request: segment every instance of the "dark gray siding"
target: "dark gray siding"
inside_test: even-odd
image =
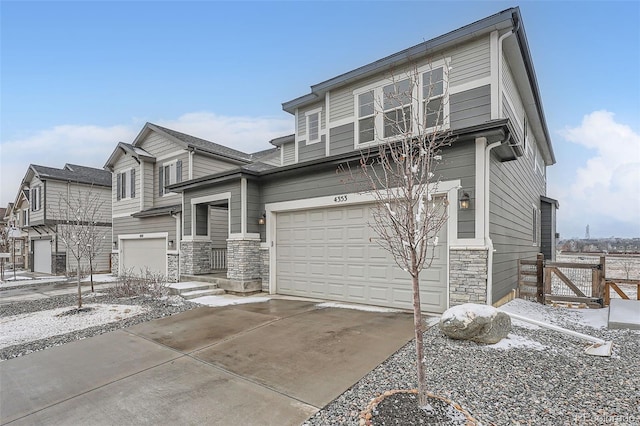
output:
[[[491,116],[490,93],[490,85],[487,85],[466,91],[450,95],[450,123],[452,129],[458,129],[483,123],[490,120]]]
[[[506,118],[509,118],[517,134],[518,140],[524,141],[523,131],[522,130],[516,119],[515,113],[513,111],[506,100],[506,99],[503,95],[502,105],[503,103],[503,111]]]
[[[541,251],[543,254],[545,259],[555,261],[555,251],[556,243],[555,239],[556,227],[556,209],[554,204],[543,201],[541,203]]]
[[[301,162],[320,158],[325,157],[326,136],[322,134],[320,142],[314,143],[309,145],[308,146],[304,140],[298,142],[298,161]]]
[[[340,126],[330,129],[330,155],[334,155],[343,154],[354,150],[354,123],[350,123],[345,125]]]
[[[346,193],[358,192],[362,189],[355,184],[348,183],[349,179],[346,174],[338,174],[336,166],[327,165],[326,169],[309,172],[299,175],[291,175],[284,177],[272,177],[263,181],[262,192],[262,204],[311,198]],[[443,160],[436,172],[442,181],[460,178],[463,188],[475,197],[475,145],[473,141],[459,141],[453,142],[453,147],[446,147],[442,152]],[[472,200],[472,208],[463,212],[459,212],[458,238],[473,238],[475,234],[475,213],[473,209],[475,204]],[[453,207],[457,204],[457,200],[452,203]]]
[[[263,207],[260,202],[260,188],[258,182],[252,181],[247,181],[247,233],[259,233],[264,226],[258,225],[258,221],[264,211]]]
[[[295,143],[286,143],[288,144],[283,144],[281,148],[282,150],[283,155],[283,159],[282,163],[283,165],[287,165],[295,163]]]
[[[191,235],[191,199],[200,197],[213,195],[227,192],[231,192],[231,199],[229,203],[230,215],[230,228],[232,233],[237,233],[241,232],[241,209],[240,186],[240,178],[237,181],[221,184],[214,187],[207,187],[184,192],[183,218],[184,236]]]
[[[525,156],[513,161],[501,163],[492,155],[490,167],[490,235],[492,239],[495,251],[493,256],[493,298],[494,302],[507,295],[517,284],[517,259],[534,259],[540,249],[539,244],[534,245],[533,235],[533,207],[540,208],[540,196],[545,194],[546,185],[541,175],[534,172],[533,160]]]

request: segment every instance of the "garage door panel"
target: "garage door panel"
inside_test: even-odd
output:
[[[323,298],[411,309],[413,300],[410,275],[398,267],[389,252],[369,238],[375,234],[368,225],[372,210],[370,205],[343,206],[276,215],[276,286],[279,293]],[[440,244],[435,249],[432,269],[423,272],[421,278],[423,310],[442,313],[446,308],[447,278],[446,270],[447,260],[446,228],[439,235]],[[305,235],[304,241],[300,236]]]
[[[131,271],[135,274],[141,275],[147,272],[165,274],[167,273],[166,264],[166,240],[163,238],[152,238],[148,239],[126,239],[122,241],[121,252],[121,256],[122,272],[127,271]]]
[[[52,260],[51,251],[51,240],[34,240],[34,271],[44,273],[51,273],[51,258]]]

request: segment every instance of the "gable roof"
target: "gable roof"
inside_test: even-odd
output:
[[[251,161],[251,155],[241,151],[237,150],[200,138],[170,129],[151,123],[147,123],[134,142],[132,146],[138,146],[146,134],[146,129],[151,129],[164,134],[177,141],[187,148],[203,151],[204,152],[240,162],[247,163]]]
[[[107,187],[111,187],[112,183],[111,173],[104,170],[91,167],[67,164],[61,169],[38,165],[31,164],[28,169],[22,182],[23,185],[31,180],[35,176],[43,180],[49,179],[94,185]]]

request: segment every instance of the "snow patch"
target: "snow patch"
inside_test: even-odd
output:
[[[441,318],[441,322],[446,322],[452,320],[456,320],[464,324],[469,324],[474,318],[481,317],[494,317],[498,312],[496,308],[488,305],[467,303],[459,305],[450,308],[444,312]]]
[[[316,307],[323,308],[333,308],[348,309],[364,311],[369,312],[379,312],[384,313],[401,312],[396,309],[387,308],[372,306],[349,304],[330,302],[326,302],[315,305]]]
[[[486,345],[487,348],[500,349],[506,350],[514,348],[525,348],[537,350],[541,351],[548,347],[536,341],[531,340],[525,337],[510,333],[509,333],[507,337],[502,339],[501,341],[495,344],[490,345]]]
[[[6,347],[59,335],[74,331],[118,321],[144,313],[148,309],[135,305],[95,304],[87,304],[82,307],[87,309],[86,311],[68,315],[59,315],[74,309],[74,307],[65,307],[25,314],[14,315],[0,318],[0,328],[2,332],[0,336],[0,348]]]
[[[200,304],[213,307],[218,307],[242,304],[257,303],[269,301],[271,297],[265,297],[261,296],[257,297],[235,297],[228,295],[224,295],[222,296],[205,296],[197,298],[191,299],[188,301]]]

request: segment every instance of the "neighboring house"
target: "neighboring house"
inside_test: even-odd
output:
[[[25,255],[26,265],[31,271],[52,274],[60,274],[71,273],[77,269],[76,259],[68,253],[59,233],[67,226],[65,218],[67,209],[64,200],[80,199],[89,193],[100,198],[104,210],[93,218],[107,235],[95,250],[99,253],[93,263],[94,271],[110,271],[109,230],[111,226],[110,208],[111,182],[111,175],[104,170],[72,164],[67,164],[61,169],[31,164],[22,181],[20,190],[14,205],[14,211],[20,228],[27,233],[27,245]],[[80,267],[88,271],[88,259],[83,259]]]
[[[440,313],[452,305],[466,302],[499,303],[512,296],[517,282],[517,259],[533,259],[541,249],[541,241],[552,245],[555,224],[541,222],[554,220],[556,202],[546,197],[546,167],[556,163],[519,8],[512,8],[310,87],[312,92],[283,104],[283,109],[294,116],[295,134],[270,141],[279,148],[280,164],[257,160],[204,176],[183,176],[183,181],[169,185],[166,189],[179,194],[171,204],[181,204],[182,229],[180,275],[203,274],[211,271],[211,249],[222,244],[211,214],[218,208],[228,209],[227,276],[239,289],[262,289],[274,293],[403,308],[412,307],[410,278],[396,266],[387,253],[369,241],[373,235],[367,224],[371,213],[370,197],[343,182],[336,172],[339,165],[358,160],[362,149],[371,149],[385,140],[382,118],[388,113],[380,99],[390,86],[390,74],[400,86],[407,71],[418,69],[419,82],[437,76],[441,85],[426,98],[423,91],[415,89],[416,107],[434,102],[445,106],[446,125],[456,140],[442,152],[439,191],[450,200],[447,225],[440,234],[441,247],[431,268],[422,275],[423,310]],[[470,208],[458,209],[456,201],[466,192],[470,197]],[[136,147],[148,148],[138,140],[129,151],[133,157]],[[137,171],[145,161],[129,162]],[[140,152],[134,155],[160,156]],[[177,232],[167,228],[171,237]]]
[[[180,241],[193,237],[209,241],[209,250],[204,254],[209,265],[213,255],[218,263],[215,268],[222,269],[226,266],[224,256],[228,239],[229,207],[226,199],[200,207],[207,210],[204,215],[199,211],[196,232],[183,235],[182,226],[182,195],[166,189],[168,186],[237,168],[251,163],[258,157],[272,156],[277,153],[275,148],[257,154],[251,155],[211,142],[153,124],[147,123],[131,144],[119,142],[104,167],[112,173],[112,213],[113,229],[112,272],[119,275],[126,271],[144,275],[147,271],[164,275],[171,281],[178,281],[180,262],[185,270],[191,270],[190,264],[195,261],[192,252],[179,250]],[[201,222],[200,217],[206,217],[208,222]]]
[[[26,218],[29,207],[26,199],[25,192],[21,190],[18,195],[17,200],[13,203],[8,203],[4,216],[4,220],[8,227],[7,241],[8,245],[8,250],[11,256],[9,263],[13,264],[17,268],[29,268],[29,260],[27,255],[28,251],[28,233],[23,230],[23,224]]]

